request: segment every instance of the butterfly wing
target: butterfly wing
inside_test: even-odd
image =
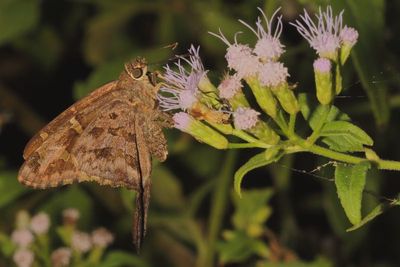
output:
[[[86,122],[92,121],[94,115],[97,108],[105,104],[109,99],[104,97],[112,91],[116,90],[117,85],[117,81],[113,81],[109,83],[104,85],[91,93],[70,107],[55,118],[33,137],[31,139],[26,146],[24,150],[23,155],[24,159],[26,159],[39,148],[48,137],[60,131],[65,132],[68,128],[68,122],[76,116],[81,117],[86,114]]]
[[[26,160],[20,170],[18,178],[21,183],[36,188],[44,188],[73,183],[75,181],[95,181],[105,185],[118,186],[124,186],[130,189],[138,190],[138,182],[140,174],[138,170],[138,156],[135,145],[136,139],[133,123],[129,124],[134,112],[134,106],[126,101],[121,94],[122,90],[116,90],[111,93],[107,93],[100,98],[91,100],[91,104],[78,110],[79,102],[63,113],[41,131],[28,145],[25,156]]]

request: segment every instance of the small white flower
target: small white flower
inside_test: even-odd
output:
[[[331,71],[331,65],[332,65],[329,59],[323,58],[319,58],[315,60],[313,66],[315,71],[318,72],[322,73],[326,73]]]
[[[34,255],[32,251],[25,249],[19,249],[14,253],[13,258],[13,260],[17,266],[18,267],[31,267],[33,263],[34,259]]]
[[[179,112],[173,115],[174,127],[182,131],[186,131],[190,126],[190,125],[194,120],[195,119],[188,114],[184,112]]]
[[[267,86],[274,87],[279,85],[282,83],[286,82],[287,77],[289,77],[288,71],[286,67],[284,67],[283,63],[277,62],[269,62],[262,64],[262,65],[259,70],[259,79],[261,83],[263,86]]]
[[[88,251],[92,248],[92,244],[91,239],[89,234],[83,232],[79,232],[77,231],[73,233],[71,241],[71,246],[74,250],[79,252],[84,253]]]
[[[321,8],[319,9],[319,13],[320,14],[316,15],[318,21],[316,25],[309,15],[305,9],[304,14],[300,16],[303,21],[296,20],[296,23],[290,23],[296,27],[298,31],[309,43],[311,47],[315,49],[318,54],[322,57],[327,57],[335,60],[336,53],[340,46],[341,45],[340,34],[342,28],[343,12],[345,11],[341,11],[338,16],[333,16],[333,12],[331,6],[328,6],[325,12],[322,12]]]
[[[64,223],[69,224],[76,224],[77,220],[81,217],[80,216],[79,210],[78,210],[74,208],[68,208],[64,210],[63,210],[62,214],[64,222]]]
[[[206,74],[203,65],[199,56],[199,46],[197,49],[193,46],[189,49],[190,59],[181,58],[192,68],[190,72],[185,69],[180,60],[175,64],[178,69],[177,71],[172,70],[168,65],[164,67],[165,71],[163,78],[165,82],[163,86],[161,86],[160,91],[158,95],[159,105],[164,111],[174,110],[178,109],[185,110],[189,109],[194,103],[198,101],[198,86],[201,80]]]
[[[30,224],[30,228],[35,234],[39,234],[38,235],[47,233],[50,226],[50,221],[49,217],[46,213],[42,212],[32,217]]]
[[[226,75],[224,79],[221,82],[218,87],[219,93],[219,97],[227,99],[231,99],[243,86],[240,79],[237,74],[233,75]]]
[[[250,108],[244,107],[240,107],[233,113],[234,123],[235,127],[238,129],[245,130],[249,129],[255,126],[258,121],[258,116],[260,113]]]
[[[266,25],[266,29],[262,24],[262,20],[259,16],[256,25],[257,30],[255,30],[248,24],[241,20],[238,20],[246,26],[255,33],[258,39],[254,49],[254,53],[264,62],[277,60],[284,52],[284,47],[279,40],[283,27],[282,20],[282,16],[277,17],[277,23],[275,28],[272,27],[276,14],[279,12],[280,8],[276,10],[269,20],[262,9],[258,8],[262,14]]]
[[[67,267],[69,266],[71,261],[72,253],[71,249],[66,247],[61,247],[52,252],[51,257],[52,266],[55,267]]]
[[[111,244],[113,242],[114,238],[114,237],[107,229],[103,228],[99,228],[93,231],[91,236],[93,245],[104,248]]]
[[[17,229],[19,230],[14,230],[12,234],[11,233],[11,238],[12,242],[22,248],[26,248],[27,247],[33,242],[34,238],[33,234],[27,229]]]
[[[239,78],[246,78],[255,75],[258,69],[258,66],[260,63],[257,57],[253,53],[252,49],[247,45],[237,43],[237,36],[240,32],[236,33],[234,38],[234,42],[235,43],[231,44],[219,29],[219,35],[214,33],[210,32],[209,33],[223,41],[227,46],[227,52],[225,56],[228,63],[228,67],[236,71]]]
[[[342,43],[346,45],[348,45],[352,47],[357,42],[358,38],[359,35],[357,30],[351,27],[345,26],[344,26],[342,30],[340,32],[340,38]]]

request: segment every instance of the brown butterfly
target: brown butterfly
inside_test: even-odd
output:
[[[124,187],[137,191],[136,204],[133,226],[133,241],[138,251],[139,250],[146,231],[147,212],[149,204],[151,181],[151,158],[154,157],[163,162],[167,156],[167,147],[162,128],[171,126],[170,116],[158,109],[156,99],[159,87],[156,83],[155,74],[147,72],[147,65],[144,59],[138,58],[125,64],[125,69],[117,80],[104,85],[73,105],[62,113],[35,135],[26,146],[23,156],[26,161],[22,166],[19,172],[18,179],[22,184],[35,188],[41,189],[79,182],[88,181],[95,181],[102,185],[109,185],[113,187]]]

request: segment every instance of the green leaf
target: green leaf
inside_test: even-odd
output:
[[[278,146],[275,146],[261,153],[256,155],[251,158],[235,172],[234,179],[234,186],[235,190],[240,197],[241,195],[241,185],[244,175],[248,173],[250,171],[257,168],[268,165],[270,163],[278,161],[283,155],[283,154]]]
[[[9,236],[1,232],[0,233],[0,250],[3,255],[7,257],[9,257],[12,255],[16,248],[16,246],[11,240]]]
[[[17,177],[17,172],[6,171],[0,173],[0,208],[4,207],[5,206],[12,202],[16,199],[21,195],[28,191],[29,189],[23,186],[18,182]]]
[[[270,187],[265,189],[251,190],[243,191],[242,198],[237,197],[235,194],[234,198],[235,212],[232,218],[233,226],[234,224],[235,229],[239,229],[245,231],[248,236],[259,237],[263,232],[263,228],[265,224],[272,212],[272,210],[267,204],[273,195],[273,191]]]
[[[265,254],[269,254],[269,250],[267,246],[259,240],[251,238],[242,231],[226,231],[224,234],[226,240],[218,244],[217,248],[219,252],[219,259],[221,263],[238,263],[243,262],[250,258],[253,254],[260,254],[260,251]]]
[[[12,40],[26,33],[34,28],[38,22],[39,16],[39,9],[40,1],[34,0],[0,0],[0,45],[7,42]]]
[[[339,163],[338,164],[335,170],[335,183],[337,191],[338,196],[340,200],[342,206],[348,218],[353,225],[360,223],[361,219],[361,210],[362,194],[365,184],[367,171],[370,167],[370,162],[362,162],[355,165],[350,165]]]
[[[134,254],[129,253],[122,251],[113,251],[109,253],[108,253],[102,263],[97,266],[102,267],[123,267],[127,266],[138,267],[149,267],[149,265],[142,259],[138,256]]]
[[[351,227],[346,230],[348,232],[356,230],[363,226],[367,223],[371,221],[378,216],[383,213],[385,206],[384,208],[384,204],[379,204],[366,216],[362,219],[359,223],[355,224]]]
[[[327,137],[321,141],[328,145],[331,149],[342,152],[346,152],[363,151],[363,145],[373,146],[373,141],[370,136],[357,126],[349,122],[345,121],[332,121],[325,124],[322,129],[320,135]]]
[[[312,129],[316,129],[321,122],[328,122],[337,120],[344,121],[350,121],[350,117],[346,114],[342,112],[335,106],[331,106],[329,113],[326,109],[327,107],[317,103],[316,99],[312,98],[309,94],[301,93],[298,97],[299,99],[300,109],[303,116],[305,120],[309,122],[309,124]],[[328,112],[327,114],[324,113]]]

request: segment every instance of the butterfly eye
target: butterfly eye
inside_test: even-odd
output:
[[[142,77],[143,75],[143,69],[141,68],[135,68],[131,71],[131,75],[134,79],[138,79]]]
[[[128,75],[133,79],[136,80],[140,80],[146,74],[147,70],[147,66],[144,60],[139,58],[125,64],[125,70]]]

